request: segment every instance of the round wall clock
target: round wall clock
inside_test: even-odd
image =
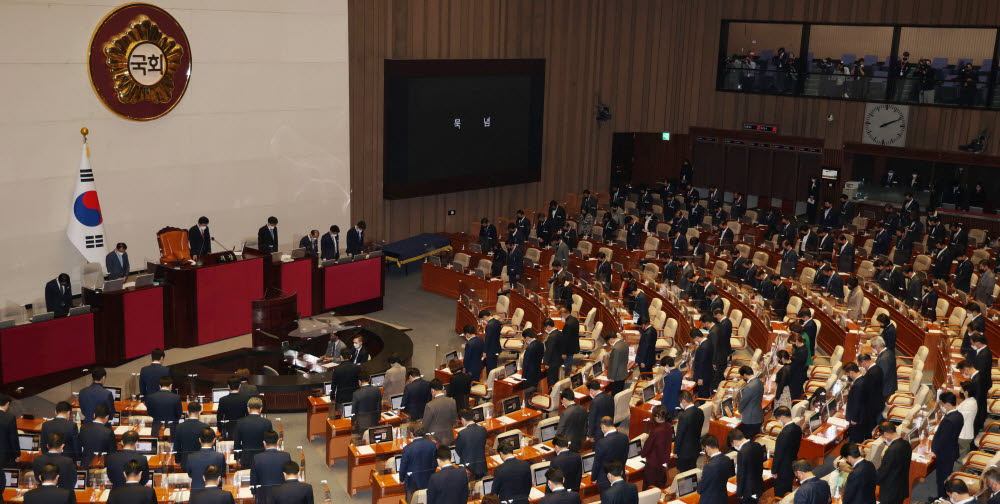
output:
[[[876,103],[868,103],[864,118],[862,138],[863,143],[900,147],[905,146],[906,132],[908,124],[908,118],[909,106],[903,105]]]

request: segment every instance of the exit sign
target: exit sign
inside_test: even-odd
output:
[[[668,132],[662,132],[661,137],[663,141],[669,141],[670,139],[670,133]]]

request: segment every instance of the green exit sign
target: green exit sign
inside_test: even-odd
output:
[[[661,137],[663,141],[669,141],[670,139],[670,133],[668,132],[662,132]]]

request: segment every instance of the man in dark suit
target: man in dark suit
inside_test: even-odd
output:
[[[931,449],[936,459],[936,467],[943,470],[936,470],[937,480],[938,497],[946,497],[945,484],[951,473],[951,469],[958,457],[958,438],[963,426],[963,415],[956,410],[957,399],[954,393],[949,391],[943,391],[938,398],[945,414],[939,424],[932,441]]]
[[[907,279],[907,283],[905,299],[905,304],[911,308],[916,308],[918,307],[923,294],[921,281],[911,266],[905,266],[903,270],[904,271],[904,275]]]
[[[436,459],[439,470],[430,476],[427,489],[427,502],[446,504],[466,504],[469,498],[469,477],[465,469],[457,467],[452,464],[451,450],[447,447],[441,446],[436,449]]]
[[[108,455],[105,460],[105,465],[107,469],[107,476],[115,489],[126,484],[126,480],[124,472],[126,464],[130,461],[134,460],[140,463],[140,477],[139,481],[141,485],[145,485],[150,479],[148,464],[146,457],[135,450],[139,438],[138,431],[128,431],[123,434],[121,439],[122,445],[122,449],[114,453]]]
[[[665,372],[663,379],[662,396],[661,403],[667,410],[668,414],[673,415],[680,406],[678,400],[678,394],[681,389],[683,378],[683,373],[676,367],[675,358],[668,356],[664,356],[660,361],[660,365],[664,368]]]
[[[638,504],[638,490],[637,486],[624,480],[624,464],[620,461],[611,461],[604,465],[603,470],[607,477],[609,483],[607,487],[601,494],[601,498],[600,502],[603,504]]]
[[[64,488],[57,486],[60,474],[59,467],[54,464],[49,463],[41,466],[41,471],[35,473],[36,478],[41,482],[40,486],[26,492],[23,497],[24,504],[77,504],[76,496],[73,490]]]
[[[105,262],[106,269],[108,273],[107,280],[123,279],[128,277],[130,270],[129,260],[127,252],[127,245],[123,242],[119,242],[113,251],[107,254]]]
[[[639,368],[639,373],[651,372],[656,362],[655,357],[655,347],[657,336],[657,331],[650,323],[648,315],[640,313],[638,321],[638,325],[640,329],[640,336],[638,346],[636,352],[635,361]]]
[[[403,448],[398,472],[400,480],[404,485],[407,501],[412,501],[412,495],[416,490],[426,489],[431,475],[434,471],[436,466],[436,454],[437,446],[435,442],[426,437],[426,432],[422,424],[418,422],[411,427],[411,432],[414,439]]]
[[[514,222],[515,226],[520,232],[522,236],[529,236],[531,229],[531,223],[530,219],[525,216],[525,212],[521,209],[516,212],[516,216]]]
[[[358,375],[359,387],[353,392],[352,399],[352,408],[353,414],[352,421],[354,432],[360,435],[366,430],[379,424],[381,416],[382,397],[380,389],[369,384],[371,380],[368,373],[362,370]]]
[[[977,409],[973,424],[973,432],[977,433],[981,431],[984,425],[988,410],[988,406],[989,390],[992,385],[990,377],[990,368],[983,372],[974,367],[973,363],[967,360],[963,359],[956,366],[965,379],[971,382],[970,394],[977,403]],[[986,354],[990,351],[984,347],[985,337],[976,333],[973,337],[973,350],[982,349]]]
[[[802,459],[797,459],[792,464],[792,470],[800,483],[795,495],[794,504],[829,504],[831,501],[831,493],[829,484],[825,481],[818,478],[813,474],[811,464],[808,460]]]
[[[971,278],[975,268],[971,260],[968,256],[964,249],[952,251],[957,261],[952,284],[954,288],[971,295]]]
[[[172,433],[173,441],[173,448],[177,456],[178,461],[183,465],[188,454],[196,452],[201,448],[200,436],[203,430],[210,426],[200,420],[200,414],[202,410],[201,404],[197,402],[189,402],[187,406],[188,415],[186,419],[178,424]]]
[[[365,221],[361,220],[347,232],[347,246],[346,251],[348,255],[356,255],[362,253],[364,241],[364,234],[366,229],[366,225]]]
[[[127,481],[123,486],[114,488],[110,491],[107,504],[157,504],[157,497],[154,489],[146,486],[141,483],[144,473],[143,464],[136,460],[129,460],[124,467],[124,475]]]
[[[217,405],[217,423],[220,433],[225,440],[232,440],[232,436],[236,421],[247,415],[247,402],[250,398],[248,394],[240,393],[241,379],[237,376],[231,376],[227,381],[229,393],[221,398]]]
[[[964,230],[962,222],[952,224],[951,229],[951,237],[950,246],[953,250],[954,254],[957,256],[962,252],[967,251],[968,241],[968,233]]]
[[[899,436],[896,425],[886,420],[879,425],[879,431],[883,438],[885,447],[882,457],[881,465],[878,469],[876,477],[879,488],[879,499],[882,504],[902,504],[909,496],[910,489],[909,478],[909,471],[912,453],[911,443]]]
[[[45,287],[45,301],[47,311],[52,312],[55,317],[66,317],[72,305],[72,288],[69,275],[65,273],[60,273],[57,278],[49,281]]]
[[[171,390],[173,381],[171,377],[167,376],[160,379],[159,382],[160,390],[146,397],[145,402],[149,416],[153,418],[152,429],[154,433],[159,431],[160,425],[165,426],[174,430],[182,415],[182,403],[179,395],[175,393]]]
[[[264,436],[266,432],[272,431],[272,422],[261,415],[263,403],[259,397],[251,397],[247,403],[248,415],[237,421],[234,430],[234,454],[239,454],[240,465],[244,468],[251,468],[254,461],[254,455],[263,452],[265,448],[264,441]]]
[[[849,440],[853,443],[862,443],[868,438],[872,428],[870,424],[871,415],[867,408],[867,403],[865,393],[866,379],[857,363],[851,362],[843,365],[843,370],[851,381],[845,413],[845,418],[850,424]],[[881,399],[880,391],[877,398]]]
[[[854,204],[851,202],[846,194],[841,194],[840,199],[839,197],[840,203],[839,212],[840,216],[839,221],[844,225],[851,224],[855,216],[854,213]]]
[[[409,382],[404,388],[403,396],[401,402],[401,409],[407,413],[412,420],[420,421],[423,417],[426,404],[431,400],[431,392],[430,383],[423,379],[419,369],[410,367],[407,372]]]
[[[711,396],[712,389],[711,388],[714,378],[714,348],[712,342],[698,329],[695,341],[697,348],[694,355],[693,372],[693,378],[697,385],[698,398],[707,398]]]
[[[522,361],[522,377],[524,381],[525,393],[528,394],[536,389],[542,376],[541,367],[545,349],[543,344],[536,339],[534,329],[528,328],[522,332],[526,345]]]
[[[314,501],[312,485],[299,481],[300,465],[290,460],[282,465],[282,470],[284,482],[271,490],[271,502],[274,504],[313,504]]]
[[[0,393],[0,467],[7,467],[15,463],[20,458],[20,451],[18,433],[15,416],[8,412],[12,403],[9,395]],[[2,495],[7,480],[3,477],[0,481],[0,495]]]
[[[93,380],[91,385],[80,390],[78,398],[84,424],[93,421],[95,408],[99,405],[103,405],[107,407],[109,414],[113,415],[115,412],[113,393],[104,387],[104,383],[107,375],[106,370],[102,367],[95,367],[91,373],[92,379]]]
[[[528,504],[530,491],[533,483],[529,463],[518,459],[514,456],[515,446],[515,441],[511,439],[506,439],[499,443],[497,451],[503,462],[494,469],[492,493],[497,494],[502,502],[513,504]]]
[[[594,448],[593,468],[591,474],[591,481],[596,482],[602,494],[609,488],[610,482],[605,471],[605,464],[613,461],[622,462],[627,460],[629,440],[627,436],[617,431],[614,425],[613,418],[605,415],[600,421],[603,436],[593,444]]]
[[[41,427],[40,434],[41,441],[40,451],[47,451],[55,448],[48,444],[51,434],[58,433],[62,435],[62,440],[65,444],[64,450],[60,450],[66,455],[75,461],[80,461],[80,456],[78,438],[79,431],[77,425],[69,419],[72,409],[71,405],[65,401],[60,401],[55,408],[55,417],[43,423]]]
[[[331,225],[329,231],[329,232],[323,235],[320,241],[321,253],[321,260],[335,260],[339,259],[339,253],[340,249],[339,244],[339,234],[340,230],[338,225]]]
[[[46,436],[45,440],[48,447],[46,451],[38,455],[33,459],[32,466],[35,475],[43,474],[42,468],[47,464],[56,465],[59,469],[59,477],[58,486],[65,489],[73,490],[76,483],[76,466],[74,462],[71,458],[64,454],[65,438],[62,433],[54,432]]]
[[[732,220],[738,221],[744,217],[747,209],[747,204],[743,194],[740,192],[734,192],[733,201],[731,205],[730,216]]]
[[[766,458],[764,447],[757,443],[748,440],[741,430],[735,429],[728,433],[727,438],[729,446],[737,452],[736,464],[740,469],[737,475],[736,492],[738,504],[756,504],[763,491],[763,465]]]
[[[270,253],[277,252],[279,247],[277,226],[278,220],[275,216],[270,216],[267,220],[267,224],[258,230],[258,249],[266,253]]]
[[[945,491],[943,498],[952,503],[957,504],[974,504],[979,501],[970,490],[964,480],[959,478],[952,478],[946,482],[944,489]]]
[[[340,352],[343,362],[333,369],[331,391],[331,403],[335,404],[338,410],[343,410],[343,404],[351,401],[354,392],[358,386],[358,378],[361,372],[361,366],[351,361],[353,354],[352,349],[345,348]]]
[[[501,351],[501,345],[500,341],[501,337],[502,323],[500,313],[493,317],[488,310],[482,310],[478,313],[478,317],[484,326],[484,350],[485,370],[487,374],[497,366],[498,357]]]
[[[891,236],[889,232],[885,230],[884,224],[881,222],[875,222],[875,236],[873,240],[873,244],[871,250],[871,257],[888,254],[891,244]]]
[[[302,237],[299,242],[299,248],[305,249],[306,253],[318,256],[319,254],[319,241],[320,235],[318,230],[311,230],[309,235]]]
[[[947,280],[951,273],[951,267],[954,259],[954,255],[950,249],[942,242],[938,242],[936,245],[936,252],[933,261],[933,266],[931,271],[933,278]]]
[[[641,223],[630,216],[626,216],[623,227],[626,231],[626,247],[631,250],[637,249],[641,246],[640,241],[642,237],[642,227]]]
[[[199,490],[203,489],[212,478],[205,477],[206,471],[210,466],[215,466],[217,473],[216,478],[224,476],[227,468],[224,454],[215,450],[214,445],[216,437],[214,431],[210,428],[204,428],[198,434],[198,439],[200,446],[199,450],[188,454],[182,466],[191,479],[191,490],[194,494]]]
[[[824,201],[822,209],[819,216],[819,222],[821,226],[833,229],[839,227],[840,224],[839,219],[840,215],[838,211],[832,207],[832,203],[828,200]]]
[[[1000,468],[992,467],[983,473],[982,477],[986,486],[986,494],[990,496],[987,504],[1000,504]]]
[[[483,253],[487,253],[493,249],[498,239],[498,233],[495,225],[490,223],[489,219],[485,217],[481,219],[481,224],[478,236],[478,242]]]
[[[853,443],[847,443],[842,446],[840,451],[841,457],[853,467],[847,477],[843,492],[843,502],[876,502],[876,488],[877,472],[873,463],[865,459],[857,445]]]
[[[540,500],[540,504],[580,504],[581,502],[579,495],[576,491],[567,488],[564,484],[564,475],[562,470],[551,465],[545,472],[546,481],[545,496]]]
[[[727,483],[730,477],[734,475],[735,469],[733,462],[729,457],[721,453],[718,440],[713,434],[707,434],[701,437],[700,442],[702,448],[708,458],[702,469],[702,474],[697,483],[697,490],[700,497],[698,503],[709,504],[728,504],[729,500],[727,488]],[[741,472],[748,469],[741,466]]]
[[[564,362],[561,351],[562,347],[560,340],[562,337],[562,331],[555,329],[554,321],[550,318],[546,318],[543,322],[543,330],[547,335],[544,341],[545,349],[543,356],[543,362],[546,366],[547,386],[551,388],[559,380],[559,372]]]
[[[566,220],[566,212],[564,207],[560,206],[556,200],[550,200],[548,211],[546,217],[552,221],[553,229],[561,229]]]
[[[826,280],[824,287],[827,292],[835,298],[843,301],[844,297],[843,279],[840,274],[834,272],[832,267],[828,266],[824,266],[821,271]]]
[[[266,504],[271,504],[270,496],[272,490],[284,481],[283,467],[286,462],[290,462],[291,458],[289,453],[277,450],[279,435],[271,429],[262,434],[264,450],[253,455],[250,476],[251,489],[257,503]]]
[[[788,240],[782,241],[783,249],[780,265],[780,274],[782,278],[794,278],[796,275],[798,262],[799,258],[792,246],[792,242]]]
[[[81,453],[81,469],[89,469],[92,461],[97,454],[108,454],[116,452],[117,446],[114,432],[106,424],[110,416],[108,409],[105,405],[101,404],[94,409],[94,421],[82,423],[78,439]]]
[[[524,258],[523,253],[523,247],[518,247],[515,243],[508,241],[506,244],[508,249],[507,264],[507,273],[510,285],[512,286],[517,283],[519,283],[524,274],[524,269],[523,262]]]
[[[231,492],[222,489],[222,483],[224,476],[222,466],[214,465],[210,465],[196,478],[192,478],[192,488],[190,504],[234,504],[235,501]],[[203,488],[198,491],[194,491],[194,480],[202,481]]]
[[[855,254],[855,250],[853,244],[848,241],[846,235],[840,235],[838,239],[837,256],[837,271],[843,273],[852,274],[854,270]]]
[[[567,387],[563,389],[560,395],[560,402],[564,409],[559,416],[559,420],[557,428],[557,434],[565,435],[569,441],[569,448],[577,452],[582,451],[584,441],[587,435],[588,412],[586,407],[575,403],[575,393],[573,389]]]
[[[883,383],[882,392],[883,400],[887,400],[896,391],[898,386],[895,359],[895,352],[886,348],[884,340],[880,337],[876,337],[871,340],[872,347],[877,352],[876,365],[883,371]]]
[[[197,260],[202,257],[212,252],[212,237],[208,226],[209,220],[207,217],[203,216],[198,219],[197,225],[191,227],[188,232],[189,249],[193,260]]]
[[[610,286],[611,282],[612,268],[611,264],[607,260],[604,253],[600,252],[597,256],[598,261],[594,275],[595,280],[599,281],[605,284],[605,286]],[[676,274],[676,269],[674,271]]]
[[[455,441],[455,449],[458,455],[461,465],[468,469],[475,479],[480,479],[486,475],[487,471],[485,448],[488,433],[484,427],[474,422],[472,410],[465,408],[459,412],[459,417],[464,429],[458,432]]]
[[[469,324],[463,327],[463,335],[466,341],[464,352],[463,365],[466,372],[471,376],[473,380],[479,380],[483,369],[483,359],[485,344],[484,339],[479,337],[476,333],[476,329],[473,325]]]
[[[144,398],[156,392],[160,389],[159,382],[161,378],[170,376],[170,368],[161,364],[166,354],[161,348],[154,348],[151,352],[151,363],[140,370],[139,382],[140,388],[140,393]]]
[[[587,384],[588,392],[591,398],[589,406],[588,426],[589,426],[587,435],[591,440],[595,441],[599,439],[604,435],[600,427],[600,419],[606,416],[614,417],[614,399],[611,394],[605,392],[601,389],[601,385],[598,380],[590,379]]]
[[[791,492],[794,478],[793,463],[798,453],[802,437],[801,427],[795,422],[793,422],[789,408],[781,406],[774,410],[774,416],[782,425],[774,445],[772,466],[771,470],[775,477],[774,488],[775,496],[779,497]]]
[[[563,483],[566,489],[575,492],[579,492],[582,479],[582,459],[579,453],[568,448],[569,441],[566,436],[557,434],[552,441],[556,451],[556,456],[550,461],[550,467],[558,469],[562,472],[564,479]],[[548,493],[549,489],[545,491]]]

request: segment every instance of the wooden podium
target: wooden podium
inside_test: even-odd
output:
[[[297,327],[296,321],[300,318],[297,308],[297,293],[290,294],[276,293],[272,295],[267,295],[262,299],[252,301],[252,346],[257,347],[279,347],[281,342],[289,340],[288,334]]]

